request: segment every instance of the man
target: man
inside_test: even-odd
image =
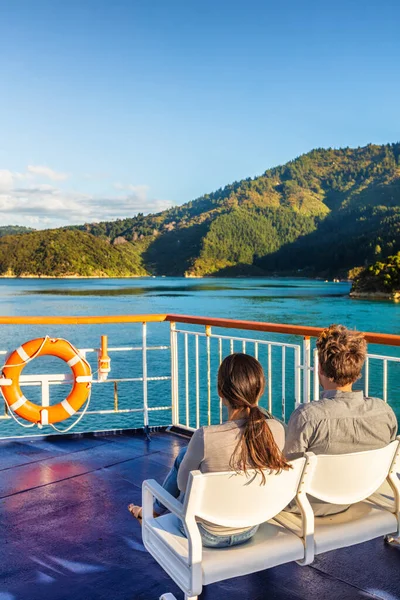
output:
[[[294,411],[288,423],[284,453],[286,458],[293,459],[310,450],[316,454],[341,454],[364,451],[384,447],[396,438],[397,422],[393,409],[381,399],[365,397],[362,391],[353,391],[352,386],[360,378],[367,351],[367,344],[362,334],[348,329],[340,325],[332,325],[323,331],[317,341],[320,383],[324,390],[321,400],[304,404]],[[320,516],[341,512],[349,507],[328,504],[311,499],[315,515]],[[298,512],[294,507],[288,509]]]

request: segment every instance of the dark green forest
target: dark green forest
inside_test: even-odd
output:
[[[400,252],[395,255],[389,256],[383,261],[378,261],[373,264],[360,270],[355,276],[352,288],[352,294],[356,295],[361,294],[382,293],[387,294],[400,293]]]
[[[75,270],[76,274],[141,274],[198,276],[295,274],[313,276],[346,276],[349,269],[364,266],[393,255],[400,251],[400,143],[350,149],[316,149],[282,166],[267,170],[260,176],[239,181],[187,203],[156,214],[147,215],[139,214],[131,218],[48,231],[24,234],[25,245],[15,244],[15,236],[2,238],[0,246],[1,273],[66,274]],[[65,238],[67,229],[77,238]],[[17,256],[9,259],[11,247]]]

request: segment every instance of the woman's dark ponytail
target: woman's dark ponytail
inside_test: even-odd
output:
[[[247,412],[245,425],[243,434],[231,458],[231,467],[238,472],[242,471],[246,472],[250,467],[261,473],[263,483],[265,483],[264,469],[279,470],[291,468],[283,456],[276,443],[271,430],[268,425],[266,415],[258,406],[258,402],[265,389],[265,377],[261,364],[251,356],[240,353],[236,353],[225,358],[220,367],[218,374],[218,393],[232,408],[242,412]]]

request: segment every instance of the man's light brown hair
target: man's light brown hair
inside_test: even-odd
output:
[[[320,366],[323,374],[331,380],[341,387],[351,384],[361,377],[361,373],[367,352],[367,344],[362,333],[349,330],[345,327],[341,325],[332,325],[321,332],[317,341],[318,357]]]

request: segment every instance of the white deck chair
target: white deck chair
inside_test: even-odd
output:
[[[304,507],[301,499],[305,498],[305,512],[309,511],[308,520],[312,528],[313,514],[301,488],[307,485],[308,471],[308,458],[304,457],[293,461],[291,470],[278,473],[266,471],[266,485],[261,485],[260,475],[253,472],[251,476],[232,472],[202,474],[198,471],[191,472],[183,506],[152,479],[143,482],[143,514],[142,531],[144,546],[183,591],[187,600],[195,600],[202,590],[203,585],[259,571],[287,562],[296,561],[306,564],[308,558],[305,551],[305,538],[312,534],[312,530],[294,534],[272,519],[297,495],[299,506]],[[204,548],[196,522],[197,517],[222,526],[234,528],[250,527],[262,523],[254,537],[244,544],[221,549]],[[153,498],[158,498],[172,513],[164,516],[153,518]],[[180,518],[184,524],[187,536],[182,535],[178,526]],[[170,600],[174,598],[171,594],[163,594],[161,600]]]
[[[314,463],[312,476],[307,485],[307,493],[324,502],[335,504],[352,505],[345,512],[324,517],[316,517],[314,527],[314,550],[316,554],[364,542],[382,536],[391,535],[396,538],[400,535],[400,483],[396,471],[400,470],[400,437],[389,445],[381,449],[341,455],[320,455],[309,458]],[[302,517],[288,512],[283,512],[275,518],[281,524],[298,534],[302,528]],[[391,489],[393,498],[391,503],[381,498],[375,493],[386,480]],[[309,547],[309,556],[312,551]]]
[[[387,478],[384,483],[380,487],[375,494],[372,495],[369,499],[381,506],[383,506],[389,510],[393,510],[396,500],[396,489],[393,488]],[[393,462],[392,471],[392,475],[397,477],[400,481],[400,458],[397,456],[397,460]],[[385,535],[385,541],[390,544],[400,545],[400,535]],[[400,440],[400,436],[396,439]]]

